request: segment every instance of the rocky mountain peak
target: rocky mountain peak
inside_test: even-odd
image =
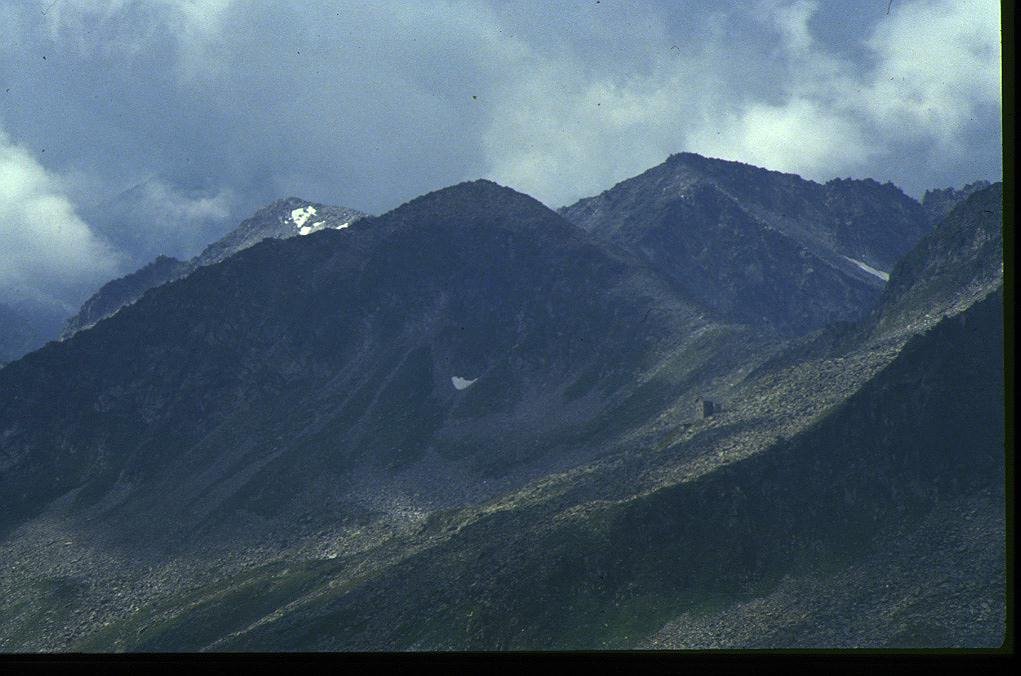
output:
[[[559,210],[562,216],[597,237],[622,245],[686,288],[712,308],[743,322],[761,323],[794,333],[819,327],[830,321],[860,318],[873,306],[894,262],[929,230],[921,206],[894,186],[870,180],[837,179],[824,185],[796,176],[731,161],[703,157],[692,153],[672,154],[667,161],[598,195]]]
[[[388,228],[441,226],[466,228],[507,229],[542,237],[551,229],[561,233],[573,233],[576,229],[539,201],[514,189],[483,179],[453,185],[429,193],[405,203],[374,222],[386,223]]]

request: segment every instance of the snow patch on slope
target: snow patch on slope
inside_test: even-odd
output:
[[[457,376],[452,376],[451,381],[455,389],[460,391],[466,389],[476,382],[479,379],[477,378],[470,380]]]
[[[350,226],[352,221],[348,221],[334,226],[327,226],[327,220],[320,220],[307,224],[311,217],[318,213],[314,206],[309,205],[306,207],[292,210],[289,217],[285,219],[285,222],[292,222],[295,226],[299,236],[303,236],[317,232],[327,227],[338,230],[344,229]]]
[[[317,213],[316,209],[311,205],[306,206],[308,207],[294,209],[291,212],[290,219],[300,231],[308,220]],[[308,233],[300,233],[304,235]]]
[[[844,256],[842,257],[854,264],[864,271],[884,281],[889,281],[889,273],[881,271],[872,267],[861,261]]]

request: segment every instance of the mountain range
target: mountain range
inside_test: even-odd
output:
[[[844,178],[821,184],[755,167],[683,153],[600,194],[555,211],[526,195],[488,181],[467,182],[424,195],[378,217],[291,199],[268,206],[190,262],[164,258],[101,289],[69,324],[63,338],[0,368],[0,647],[5,651],[417,650],[795,647],[996,647],[1004,641],[1006,579],[1002,184],[977,184],[914,201],[892,185]]]

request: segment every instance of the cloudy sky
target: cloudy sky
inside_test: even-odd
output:
[[[484,176],[533,195],[553,207],[593,194],[685,150],[801,174],[817,180],[848,176],[894,181],[909,194],[1001,175],[999,0],[704,0],[466,1],[352,2],[305,0],[9,0],[0,4],[0,297],[39,297],[75,305],[88,290],[157,253],[189,257],[240,218],[275,198],[291,195],[380,213],[428,190]]]

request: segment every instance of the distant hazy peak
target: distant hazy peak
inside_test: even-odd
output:
[[[115,313],[125,306],[135,302],[148,290],[185,276],[200,267],[217,263],[265,239],[273,238],[278,239],[307,235],[326,229],[343,230],[366,214],[343,207],[328,206],[292,196],[277,200],[260,209],[223,237],[208,246],[198,255],[186,262],[162,255],[138,270],[123,277],[110,281],[85,302],[77,314],[67,320],[61,338],[65,339]]]
[[[60,340],[66,340],[79,331],[91,327],[99,321],[115,313],[121,308],[134,302],[147,290],[177,279],[191,271],[190,264],[168,256],[161,255],[147,265],[125,276],[109,281],[87,300],[75,315],[68,319],[60,336]]]

